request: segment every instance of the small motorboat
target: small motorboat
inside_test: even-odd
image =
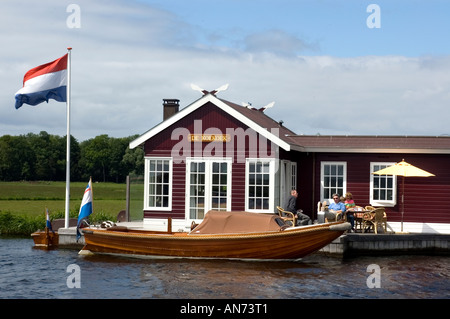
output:
[[[202,222],[189,232],[172,232],[170,224],[167,231],[154,231],[117,226],[106,228],[91,227],[82,229],[86,244],[79,254],[94,254],[98,253],[173,258],[200,258],[278,260],[288,260],[301,258],[322,248],[343,234],[346,230],[350,229],[350,224],[343,221],[295,227],[289,226],[277,215],[242,212],[209,211]]]
[[[34,231],[31,235],[34,241],[35,247],[40,248],[48,249],[57,247],[59,242],[59,236],[57,231],[54,232],[47,227],[46,226],[44,231],[39,230],[35,232]]]

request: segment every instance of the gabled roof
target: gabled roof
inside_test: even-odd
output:
[[[294,133],[266,115],[261,111],[240,106],[231,102],[220,99],[218,99],[215,95],[208,93],[201,98],[184,108],[166,120],[162,122],[134,140],[130,142],[130,148],[132,149],[142,144],[149,139],[207,103],[210,102],[255,131],[280,147],[287,151],[290,151],[293,145],[290,136],[296,133]],[[274,129],[278,129],[278,132]]]
[[[205,91],[205,95],[148,131],[134,140],[130,142],[130,148],[132,149],[142,144],[149,139],[207,103],[210,102],[253,130],[260,134],[286,151],[317,152],[356,153],[410,153],[433,154],[450,154],[450,136],[381,136],[307,135],[298,135],[270,117],[260,110],[244,107],[236,104],[216,97],[215,95]]]
[[[296,135],[290,137],[293,142],[305,152],[337,152],[341,153],[345,152],[354,153],[410,153],[433,154],[450,154],[450,136],[356,136],[311,135]]]

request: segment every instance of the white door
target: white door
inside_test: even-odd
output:
[[[223,159],[187,159],[186,194],[186,218],[189,222],[192,221],[200,222],[209,210],[217,210],[226,211],[231,209],[231,160]]]

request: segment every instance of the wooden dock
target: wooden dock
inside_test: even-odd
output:
[[[340,237],[319,251],[326,253],[342,255],[345,257],[349,257],[363,255],[384,255],[407,254],[450,254],[450,235],[446,234],[418,234],[413,233],[407,234],[399,234],[349,233]]]

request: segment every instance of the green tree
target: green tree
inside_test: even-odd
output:
[[[24,180],[32,180],[34,177],[34,170],[35,156],[25,136],[15,136],[5,135],[0,138],[0,179],[5,181]]]

